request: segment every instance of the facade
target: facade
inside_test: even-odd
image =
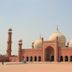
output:
[[[52,34],[48,39],[46,42],[43,37],[41,37],[37,40],[32,43],[32,47],[29,49],[24,49],[22,46],[22,40],[19,40],[19,44],[18,45],[19,49],[18,47],[18,56],[14,55],[11,55],[12,47],[12,29],[9,29],[8,31],[8,35],[7,50],[6,52],[7,54],[3,56],[0,55],[0,61],[16,62],[26,61],[27,62],[71,62],[72,60],[72,39],[71,41],[67,43],[66,40],[66,36],[65,38],[64,34],[61,33],[58,29],[57,27],[57,30],[54,32]]]

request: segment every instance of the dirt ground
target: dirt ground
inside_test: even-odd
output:
[[[49,63],[25,63],[27,64],[21,63],[4,63],[4,64],[3,66],[1,62],[0,64],[0,72],[72,72],[72,63],[51,63],[47,62]]]

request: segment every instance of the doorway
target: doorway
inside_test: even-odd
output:
[[[54,49],[50,46],[46,48],[45,51],[45,61],[50,61],[50,62],[54,61]]]

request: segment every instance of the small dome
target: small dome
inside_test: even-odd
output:
[[[59,47],[60,46],[61,47],[65,46],[66,38],[65,37],[61,32],[57,31],[55,32],[51,33],[53,34],[48,38],[48,41],[55,41],[58,36]]]
[[[22,45],[22,40],[17,41],[19,42],[19,45]]]
[[[69,47],[72,47],[72,38],[69,43]]]
[[[34,42],[34,48],[42,48],[42,39],[41,38],[39,39]]]
[[[12,29],[10,27],[8,31],[12,31]]]

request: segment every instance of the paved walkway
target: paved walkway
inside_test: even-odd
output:
[[[43,63],[29,63],[25,64],[21,63],[16,63],[12,62],[14,63],[4,63],[4,64],[3,66],[1,62],[0,65],[0,72],[72,72],[72,63],[48,63],[50,62],[46,63],[47,62]]]

